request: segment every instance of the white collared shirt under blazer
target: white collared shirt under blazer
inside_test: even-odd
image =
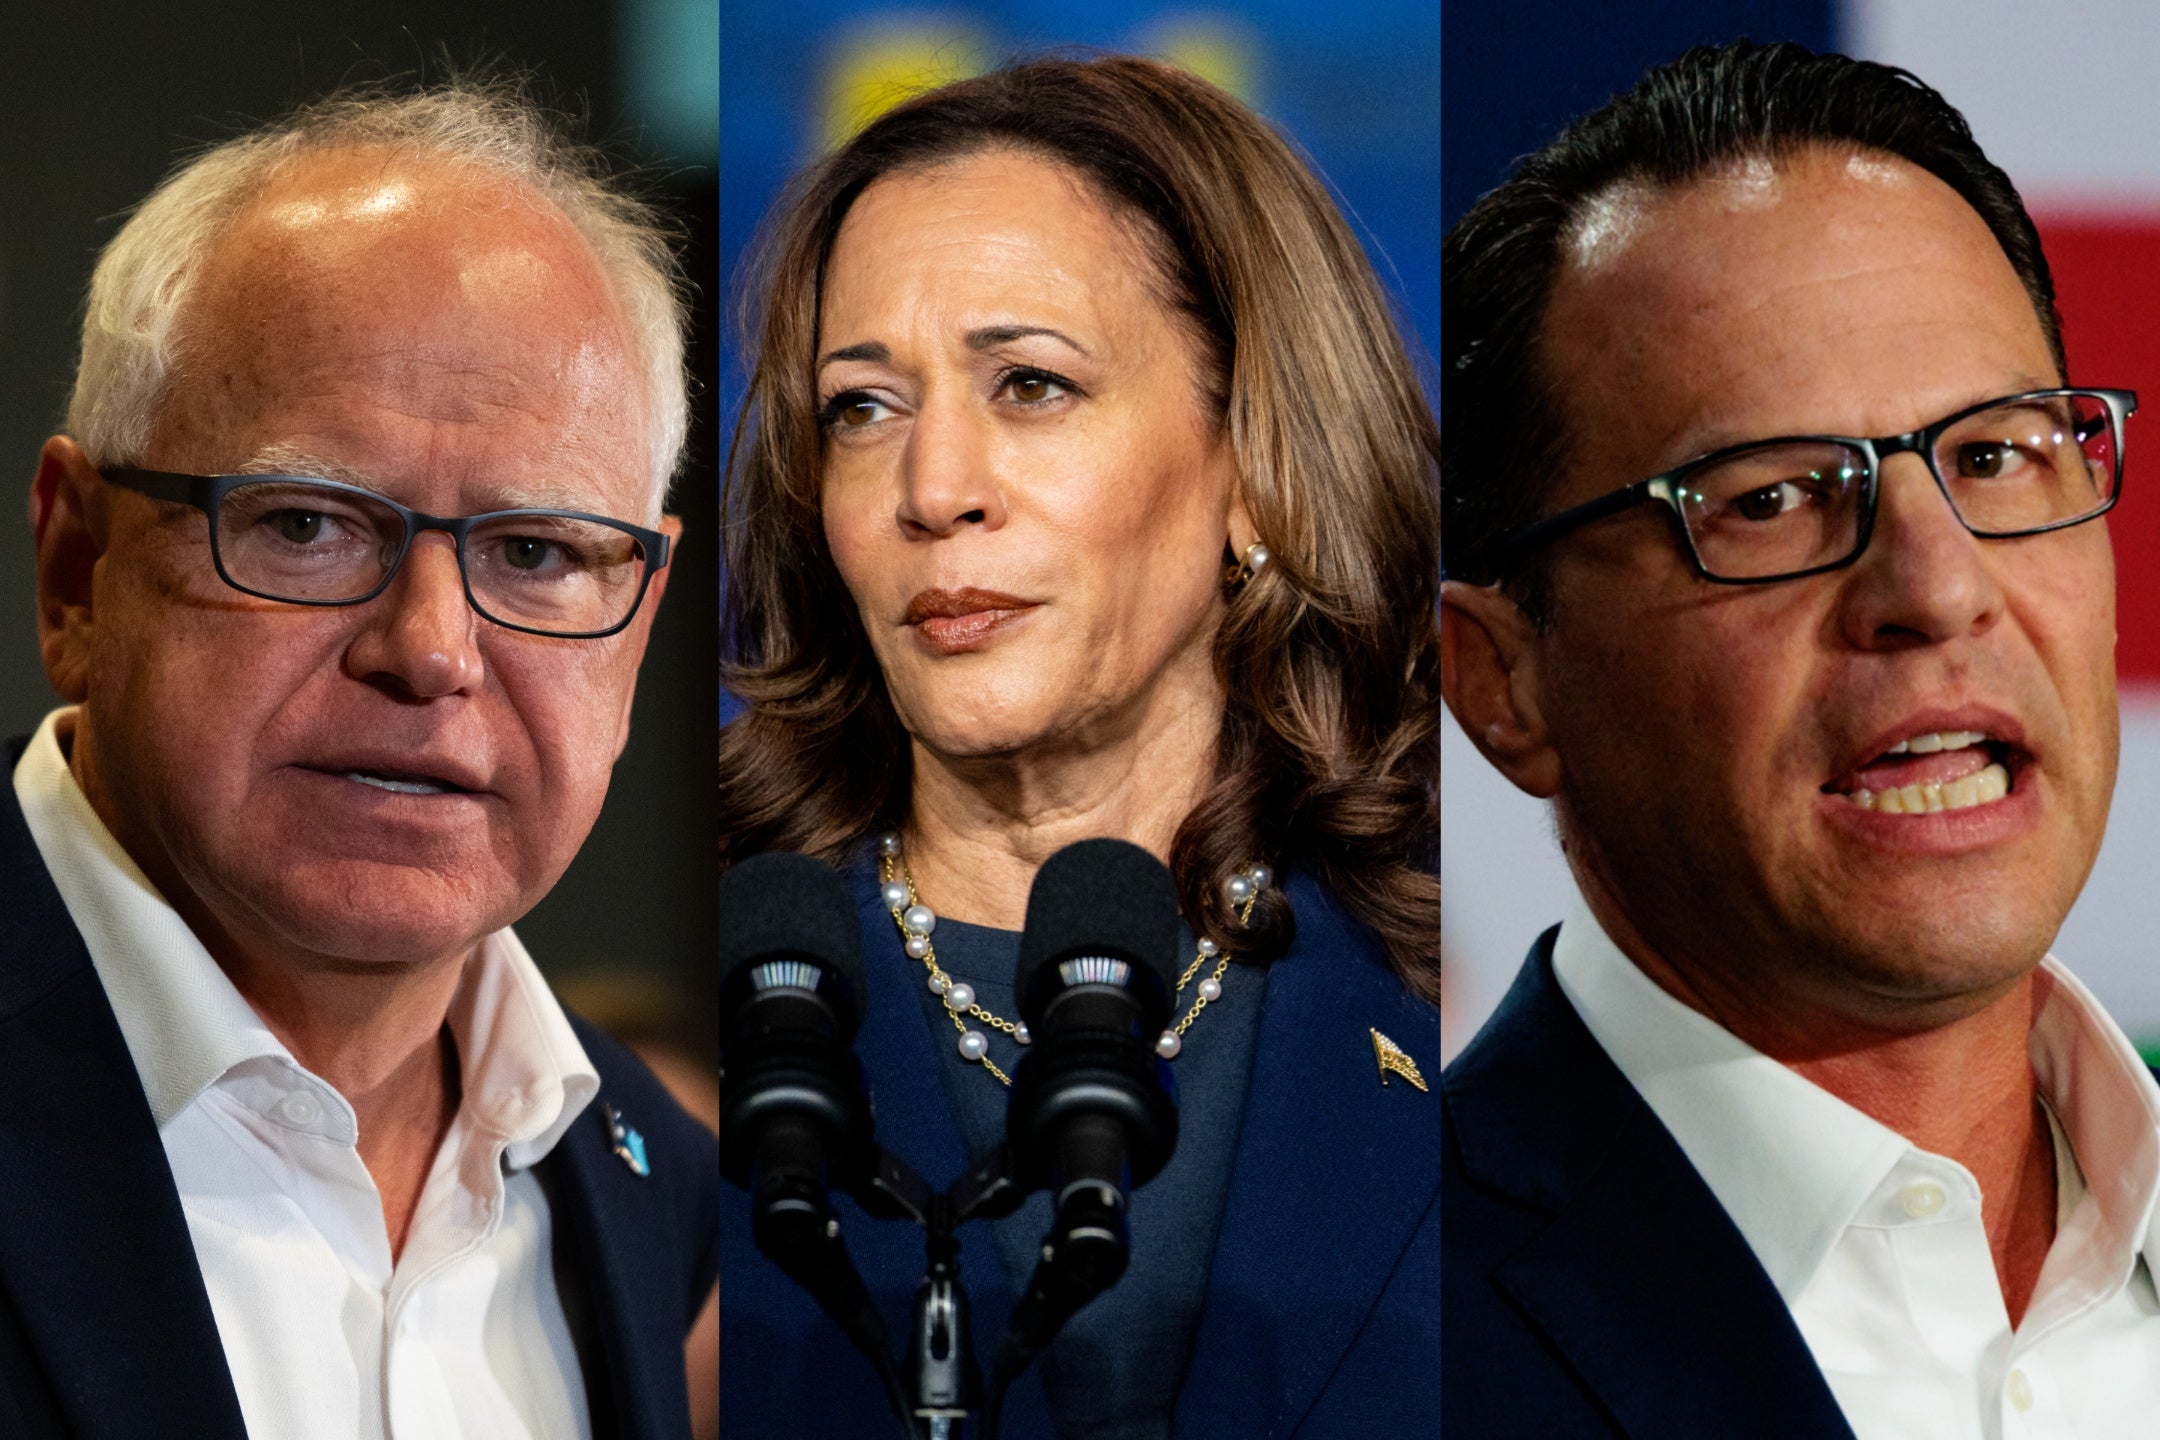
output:
[[[1730,1216],[1779,1291],[1858,1440],[2152,1440],[2160,1435],[2160,1305],[2153,1277],[2160,1258],[2154,1199],[2160,1192],[2160,1090],[2130,1043],[2091,995],[2053,956],[2042,962],[2048,994],[2030,1032],[2030,1057],[2055,1138],[2059,1201],[2058,1231],[2021,1324],[2011,1328],[1983,1225],[1979,1184],[1959,1162],[1926,1151],[1758,1051],[1662,990],[1619,952],[1578,897],[1557,939],[1552,960],[1559,985],[1596,1039],[1670,1132]]]
[[[469,962],[448,1016],[461,1070],[463,1101],[426,1181],[403,1252],[393,1265],[379,1194],[357,1151],[355,1114],[340,1094],[293,1059],[100,821],[70,774],[57,737],[73,712],[48,715],[14,772],[15,789],[36,845],[86,945],[140,1076],[168,1158],[250,1436],[279,1440],[583,1440],[592,1434],[585,1389],[554,1275],[549,1204],[532,1171],[598,1091],[599,1079],[552,994],[511,930],[487,936]]]

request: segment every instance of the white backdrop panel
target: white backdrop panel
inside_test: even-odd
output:
[[[2146,0],[1866,0],[1844,7],[1843,42],[1854,55],[1908,67],[1963,111],[1982,147],[2011,177],[2034,209],[2123,209],[2127,205],[2160,205],[2160,8]]]

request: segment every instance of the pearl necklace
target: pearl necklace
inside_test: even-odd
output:
[[[1023,1047],[1033,1040],[1025,1023],[1001,1018],[977,1003],[973,987],[948,975],[940,966],[930,938],[938,923],[935,913],[919,899],[897,832],[879,837],[880,897],[892,914],[908,957],[925,962],[929,989],[937,995],[959,1034],[957,1048],[963,1059],[983,1066],[999,1083],[1010,1086],[1010,1077],[989,1057],[987,1035],[967,1024],[970,1018],[1009,1035]],[[1175,1026],[1165,1029],[1155,1044],[1158,1055],[1173,1061],[1181,1051],[1185,1033],[1209,1003],[1220,998],[1231,958],[1213,939],[1199,938],[1195,957],[1178,980],[1172,1001],[1174,1011],[1192,979],[1210,959],[1216,962],[1210,975],[1199,981],[1192,1004]],[[1246,925],[1260,893],[1272,883],[1272,871],[1264,864],[1255,864],[1227,878],[1224,893]]]

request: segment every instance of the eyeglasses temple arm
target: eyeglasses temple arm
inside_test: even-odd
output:
[[[167,502],[193,505],[206,509],[214,477],[209,477],[128,467],[103,467],[99,473],[109,482]]]
[[[1654,494],[1656,488],[1666,477],[1659,476],[1615,491],[1532,524],[1502,542],[1495,556],[1495,569],[1504,573],[1530,552],[1575,529],[1637,506]]]

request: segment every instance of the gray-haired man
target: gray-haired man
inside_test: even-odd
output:
[[[410,96],[335,100],[198,158],[166,181],[111,243],[94,275],[68,432],[45,444],[32,492],[43,662],[66,707],[10,753],[14,797],[0,818],[0,1431],[10,1435],[558,1436],[686,1434],[682,1341],[715,1273],[717,1172],[713,1144],[627,1055],[563,1014],[507,926],[549,890],[589,832],[628,728],[633,685],[678,525],[660,514],[685,427],[680,304],[668,253],[649,220],[514,95],[461,87]]]

